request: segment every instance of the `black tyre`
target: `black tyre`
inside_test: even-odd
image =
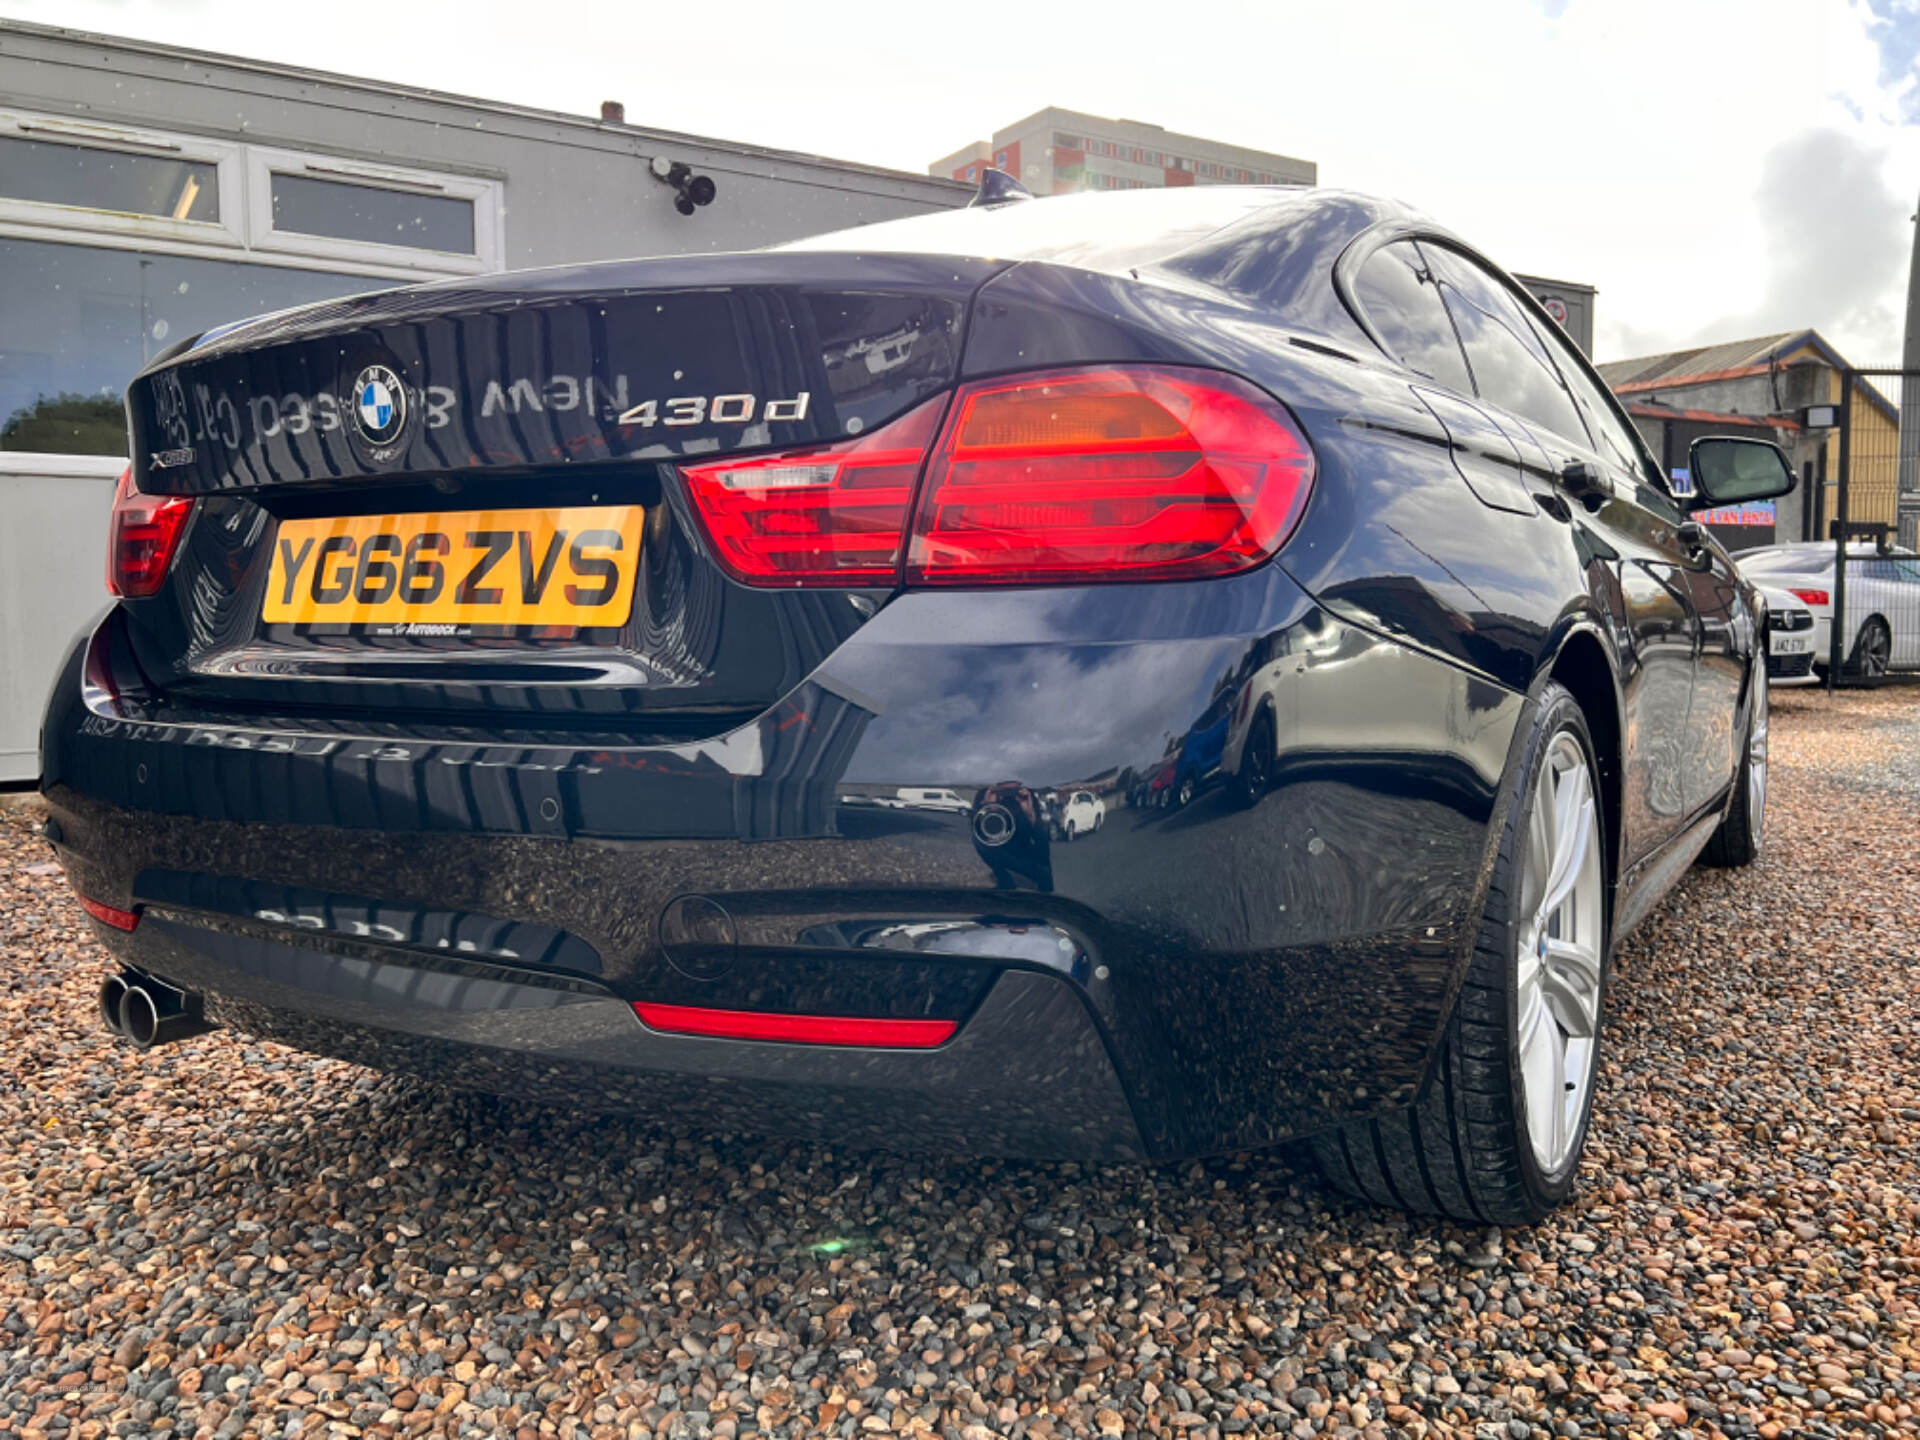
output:
[[[1374,1203],[1474,1222],[1506,1225],[1535,1223],[1566,1199],[1572,1189],[1590,1117],[1610,938],[1604,819],[1589,728],[1572,694],[1555,682],[1544,691],[1518,774],[1510,780],[1510,801],[1472,959],[1433,1073],[1420,1099],[1407,1110],[1344,1126],[1313,1141],[1322,1168],[1337,1187]]]
[[[1892,635],[1886,620],[1879,616],[1871,616],[1860,628],[1844,671],[1850,679],[1875,685],[1885,678],[1890,668],[1892,649]]]
[[[1734,788],[1727,812],[1701,853],[1702,862],[1716,867],[1740,867],[1752,863],[1760,853],[1763,837],[1768,775],[1769,687],[1765,664],[1755,664],[1755,696],[1744,755],[1734,777]]]
[[[1276,752],[1275,732],[1271,713],[1263,708],[1255,718],[1242,748],[1239,768],[1233,787],[1234,796],[1242,806],[1251,806],[1265,795],[1271,784]]]

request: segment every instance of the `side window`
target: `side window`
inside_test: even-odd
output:
[[[1569,343],[1550,327],[1535,325],[1535,333],[1549,353],[1580,409],[1597,448],[1626,473],[1642,479],[1647,473],[1658,474],[1658,469],[1644,453],[1635,434],[1617,417],[1598,384],[1588,376]]]
[[[1386,344],[1389,353],[1415,372],[1465,394],[1472,394],[1472,383],[1455,332],[1439,294],[1437,283],[1417,247],[1411,241],[1399,241],[1377,250],[1362,266],[1354,282],[1355,299]]]
[[[1460,336],[1479,396],[1578,445],[1591,443],[1573,401],[1523,312],[1501,285],[1464,257],[1429,243],[1420,247],[1440,281],[1439,289]]]

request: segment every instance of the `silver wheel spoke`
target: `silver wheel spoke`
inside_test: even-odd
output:
[[[1597,1027],[1600,969],[1597,956],[1590,947],[1549,937],[1541,984],[1549,1008],[1562,1029],[1572,1036],[1590,1039]]]
[[[1593,825],[1593,808],[1584,766],[1577,770],[1569,771],[1562,782],[1555,806],[1553,866],[1539,910],[1543,917],[1559,909],[1581,874]]]
[[[1543,1171],[1558,1172],[1571,1156],[1589,1103],[1603,972],[1604,912],[1597,804],[1586,753],[1572,733],[1563,730],[1550,741],[1530,813],[1524,853],[1527,873],[1521,877],[1515,980],[1516,1048],[1531,1147]]]
[[[1534,1134],[1536,1146],[1544,1142],[1547,1153],[1557,1155],[1561,1153],[1565,1048],[1565,1038],[1537,990],[1533,1003],[1522,1017],[1521,1057],[1529,1105],[1529,1128],[1544,1132]]]

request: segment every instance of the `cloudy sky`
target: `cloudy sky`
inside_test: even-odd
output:
[[[0,15],[284,62],[582,114],[618,97],[632,122],[920,171],[932,160],[1050,103],[1317,160],[1322,183],[1392,194],[1424,208],[1514,269],[1596,284],[1600,359],[1812,324],[1860,364],[1898,362],[1908,256],[1920,176],[1920,0],[1385,0],[959,5],[823,0],[803,5],[714,0],[691,4],[340,0],[319,8],[248,0],[0,0]]]

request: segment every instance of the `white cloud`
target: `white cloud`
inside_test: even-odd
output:
[[[690,6],[342,3],[324,11],[221,0],[0,0],[13,16],[583,113],[618,97],[634,122],[912,169],[1050,103],[1141,120],[1318,160],[1323,183],[1393,194],[1419,205],[1513,268],[1597,284],[1601,356],[1730,337],[1726,325],[1814,325],[1863,362],[1898,354],[1905,266],[1883,263],[1911,243],[1907,201],[1920,185],[1920,129],[1901,122],[1913,80],[1892,58],[1911,27],[1875,20],[1865,0],[1475,0],[1471,3],[1217,3],[1181,7],[1114,0],[1093,9],[1028,10],[1006,30],[983,12],[854,0],[809,6],[725,0]],[[1817,130],[1876,196],[1901,200],[1832,214],[1832,187],[1793,165]],[[1864,252],[1877,268],[1836,290],[1825,268],[1855,266]],[[1845,232],[1858,223],[1879,227],[1865,241]]]

